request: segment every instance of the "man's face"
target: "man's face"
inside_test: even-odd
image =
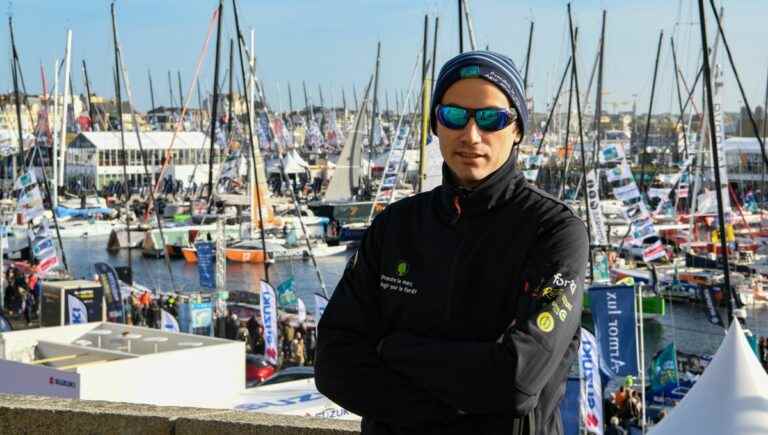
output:
[[[437,134],[439,138],[441,152],[445,162],[456,176],[459,184],[468,187],[473,187],[504,164],[508,158],[514,143],[519,140],[520,135],[517,129],[517,122],[514,122],[504,129],[494,132],[483,131],[478,128],[473,117],[463,129],[457,130],[450,129],[437,122]],[[451,104],[470,109],[493,108],[510,108],[510,104],[504,93],[494,85],[484,79],[470,78],[457,81],[447,89],[442,98],[441,104],[446,105]]]

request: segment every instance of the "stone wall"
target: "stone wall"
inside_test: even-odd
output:
[[[6,395],[0,394],[0,434],[142,434],[174,435],[227,433],[232,434],[297,435],[329,435],[359,433],[360,426],[358,422],[234,411],[176,407],[165,407],[96,401],[85,401],[32,396]]]

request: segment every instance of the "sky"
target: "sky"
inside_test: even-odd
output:
[[[375,64],[377,42],[381,42],[380,102],[385,107],[388,92],[390,108],[395,108],[395,93],[406,94],[422,43],[424,14],[430,14],[429,53],[431,57],[435,15],[439,17],[437,66],[458,53],[457,0],[239,0],[240,23],[248,41],[253,28],[258,69],[270,106],[279,110],[288,110],[288,85],[292,91],[294,109],[304,107],[302,80],[306,83],[312,102],[319,103],[319,86],[326,104],[340,106],[343,88],[350,108],[354,86],[360,97]],[[659,32],[664,32],[653,112],[676,111],[677,104],[669,36],[675,36],[679,66],[690,85],[700,63],[701,44],[697,0],[573,0],[574,24],[579,28],[578,69],[581,90],[586,89],[599,41],[602,10],[607,11],[604,81],[604,110],[629,110],[636,99],[639,113],[647,112]],[[117,25],[135,105],[143,112],[151,107],[147,74],[151,70],[157,106],[169,104],[168,70],[172,71],[174,99],[178,99],[177,70],[181,73],[186,98],[217,0],[116,0]],[[4,13],[13,17],[16,43],[28,92],[39,93],[42,89],[40,68],[42,64],[51,89],[54,60],[64,56],[67,29],[73,30],[72,79],[76,94],[85,93],[81,64],[85,59],[93,93],[113,97],[112,70],[114,66],[109,0],[17,0],[6,2]],[[508,54],[520,68],[524,67],[530,22],[535,22],[529,78],[536,111],[541,111],[554,94],[569,55],[566,0],[468,0],[478,47]],[[724,29],[751,107],[764,104],[768,63],[768,26],[764,25],[768,4],[763,0],[715,0],[725,8]],[[721,44],[717,61],[725,66],[723,102],[727,111],[737,111],[742,99]],[[232,0],[225,0],[221,50],[222,75],[227,67],[230,39],[235,35]],[[199,78],[204,94],[212,91],[215,36],[214,30]],[[716,31],[714,18],[705,0],[710,47]],[[9,67],[0,72],[0,85],[4,91],[12,88]],[[9,56],[7,25],[2,32],[6,39],[5,56]],[[469,41],[465,38],[464,49],[469,50]],[[197,106],[196,94],[191,105]]]

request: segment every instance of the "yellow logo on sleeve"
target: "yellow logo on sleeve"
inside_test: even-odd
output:
[[[546,333],[551,332],[554,327],[554,319],[552,315],[548,312],[542,312],[537,318],[537,325],[539,329]]]

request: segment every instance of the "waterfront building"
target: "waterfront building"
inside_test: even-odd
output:
[[[85,132],[78,134],[68,146],[66,151],[64,175],[66,184],[70,185],[80,182],[83,187],[101,189],[113,182],[123,182],[123,163],[120,157],[122,148],[120,134],[117,130],[109,132]],[[177,133],[173,148],[169,151],[174,132],[163,132],[141,132],[141,144],[147,159],[148,168],[154,181],[159,174],[166,155],[170,155],[173,163],[166,175],[182,181],[185,186],[192,181],[200,185],[208,183],[209,141],[206,135],[200,132],[183,132]],[[124,136],[126,153],[126,170],[130,186],[147,186],[147,179],[136,134],[132,132],[126,132]],[[214,163],[214,174],[218,173],[219,150],[217,146]]]

